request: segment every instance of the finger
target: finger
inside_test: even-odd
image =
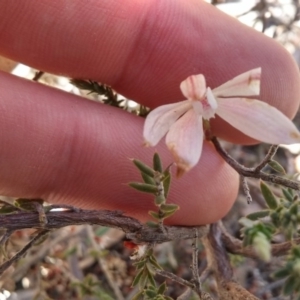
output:
[[[11,72],[17,65],[17,63],[13,61],[8,59],[1,56],[0,57],[0,70],[8,72]]]
[[[0,53],[45,71],[67,75],[72,77],[89,78],[112,85],[116,90],[130,98],[151,107],[183,99],[179,89],[179,83],[191,74],[203,73],[206,77],[209,86],[213,88],[241,73],[253,68],[262,67],[262,86],[261,99],[280,109],[289,117],[293,117],[298,107],[300,97],[298,68],[288,53],[277,43],[219,11],[203,1],[194,0],[188,1],[131,1],[100,1],[95,0],[83,1],[54,1],[49,0],[18,2],[6,0],[0,2]],[[238,143],[252,141],[217,118],[212,127],[217,135]]]
[[[153,206],[153,197],[138,192],[125,185],[130,181],[141,181],[139,173],[128,158],[138,158],[150,164],[154,149],[142,148],[141,141],[143,119],[118,109],[84,99],[0,72],[0,145],[0,195],[31,198],[40,197],[52,203],[61,203],[92,209],[117,209],[145,221],[150,218],[147,213]],[[198,166],[180,180],[174,180],[168,202],[180,204],[180,209],[170,221],[174,224],[196,225],[215,222],[228,212],[237,194],[238,176],[218,155],[210,144],[205,143],[201,160]],[[162,142],[157,148],[165,166],[172,162],[172,158]]]

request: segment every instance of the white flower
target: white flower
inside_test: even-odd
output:
[[[190,76],[179,85],[183,95],[188,99],[181,102],[161,106],[150,112],[146,119],[143,133],[146,146],[155,146],[166,133],[166,143],[173,155],[177,164],[178,170],[177,174],[182,175],[196,165],[199,160],[201,155],[204,135],[203,130],[203,119],[208,120],[217,114],[228,123],[247,135],[257,140],[272,144],[291,144],[300,142],[300,133],[292,122],[285,115],[275,108],[261,101],[252,99],[242,98],[249,96],[258,96],[260,91],[260,82],[261,68],[257,68],[249,71],[238,76],[218,87],[212,90],[206,86],[205,78],[202,74]]]

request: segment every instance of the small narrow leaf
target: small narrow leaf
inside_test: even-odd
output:
[[[151,299],[155,298],[157,294],[155,291],[151,290],[149,290],[149,289],[145,291],[145,295]]]
[[[289,276],[291,274],[291,270],[288,268],[285,268],[281,269],[275,272],[273,275],[274,278],[279,279]]]
[[[152,228],[157,228],[160,226],[158,224],[152,221],[150,221],[146,222],[147,225]]]
[[[146,165],[146,164],[139,160],[134,159],[132,160],[136,167],[142,172],[146,174],[151,177],[154,177],[154,170],[150,167]]]
[[[165,195],[159,195],[155,197],[155,205],[159,206],[166,202],[166,200],[164,196]]]
[[[167,198],[170,188],[171,180],[171,173],[169,171],[165,171],[164,174],[165,177],[163,181],[164,191],[165,198]]]
[[[133,287],[137,285],[140,281],[144,271],[144,269],[143,269],[139,271],[134,278],[132,283],[131,286]]]
[[[293,293],[295,285],[297,284],[296,278],[294,276],[290,276],[286,281],[283,289],[283,294],[286,295],[291,295]]]
[[[9,204],[7,206],[6,204],[4,205],[0,208],[0,214],[8,214],[13,213],[19,211],[20,211],[20,209],[16,207]]]
[[[135,262],[132,264],[138,269],[140,269],[144,267],[147,261],[148,260],[144,259],[143,260]]]
[[[153,211],[150,211],[148,212],[150,216],[151,216],[155,219],[158,219],[159,221],[160,217],[158,213]]]
[[[146,267],[142,270],[142,274],[141,277],[139,281],[139,285],[140,289],[143,289],[147,283],[148,279],[148,271]]]
[[[271,220],[274,225],[274,226],[279,227],[281,222],[280,221],[280,217],[279,213],[275,211],[276,212],[272,212],[270,215]]]
[[[147,290],[156,291],[157,289],[157,288],[151,285],[149,286],[147,286]]]
[[[158,191],[157,187],[153,185],[144,183],[131,182],[130,184],[129,182],[129,186],[137,190],[142,192],[156,194]]]
[[[299,203],[297,202],[295,203],[293,203],[289,209],[289,213],[292,215],[297,215],[298,211]]]
[[[148,267],[144,268],[147,269],[148,278],[149,284],[153,286],[154,287],[156,287],[156,283],[154,277],[152,273],[149,269]]]
[[[166,292],[167,288],[167,286],[166,282],[163,282],[158,288],[157,293],[162,295]]]
[[[282,189],[283,194],[286,200],[289,200],[287,201],[292,202],[293,200],[293,195],[290,194],[286,189]]]
[[[243,217],[238,221],[242,226],[243,226],[247,228],[249,228],[253,227],[255,223],[251,220],[249,218]]]
[[[158,223],[156,223],[152,221],[148,221],[147,223],[146,221],[147,226],[151,227],[152,228],[158,228],[159,227]]]
[[[177,210],[176,208],[176,210],[167,212],[164,212],[161,217],[161,219],[164,219],[169,217],[173,215]]]
[[[270,210],[260,210],[262,211],[258,211],[253,213],[248,214],[246,217],[247,218],[254,221],[259,219],[262,218],[269,216],[270,212]]]
[[[180,207],[176,204],[162,204],[160,207],[161,211],[166,212],[171,212],[175,211],[174,212],[178,210],[179,208]]]
[[[135,295],[134,296],[131,300],[139,300],[143,295],[144,291],[141,291],[139,292]]]
[[[300,258],[300,248],[295,246],[295,247],[292,248],[292,255],[298,257],[296,258]]]
[[[276,209],[278,207],[278,203],[276,198],[275,196],[270,189],[267,184],[266,184],[262,181],[260,182],[260,186],[264,199],[265,199],[267,204],[269,208],[274,209]]]
[[[155,181],[154,179],[143,172],[141,172],[141,175],[145,183],[148,184],[155,185]]]
[[[158,263],[154,256],[153,255],[149,257],[149,261],[153,266],[155,268],[162,270],[162,268]]]
[[[161,160],[158,154],[159,153],[155,153],[153,157],[153,167],[155,171],[162,173],[162,165]]]
[[[287,188],[287,190],[290,194],[293,198],[294,197],[294,193],[293,189],[289,188]]]
[[[271,168],[277,172],[282,174],[286,174],[286,172],[284,168],[279,164],[280,163],[274,160],[271,160],[268,164]]]

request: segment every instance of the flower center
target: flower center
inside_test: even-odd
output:
[[[193,101],[192,103],[195,110],[198,114],[202,115],[203,119],[208,120],[215,117],[215,115],[217,108],[218,107],[217,102],[210,88],[208,87],[204,96],[199,100],[198,99]]]

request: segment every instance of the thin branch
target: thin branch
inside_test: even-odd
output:
[[[199,295],[200,299],[201,300],[213,300],[213,299],[208,293],[204,292],[199,293],[199,292],[194,284],[174,274],[164,270],[156,269],[155,268],[156,273],[164,277],[172,280],[180,284],[190,288],[196,292]]]
[[[115,282],[113,277],[109,269],[105,260],[105,258],[101,258],[100,254],[99,256],[98,254],[97,259],[98,263],[102,270],[109,284],[115,295],[117,300],[124,300],[124,297],[121,292],[119,288]],[[93,248],[98,252],[101,251],[101,250],[95,240],[95,235],[91,226],[90,225],[87,229],[88,236]]]
[[[8,268],[14,263],[18,261],[35,243],[49,232],[48,230],[42,230],[29,242],[17,253],[11,258],[5,262],[0,266],[0,275],[2,275],[4,271]]]
[[[169,279],[170,279],[182,285],[189,287],[194,290],[195,290],[195,285],[192,283],[174,274],[164,270],[156,269],[155,270],[157,274]]]
[[[49,230],[61,228],[66,226],[75,225],[93,224],[115,228],[119,229],[125,232],[127,238],[139,243],[143,242],[148,243],[161,243],[174,240],[188,239],[195,238],[195,228],[198,228],[198,233],[200,238],[207,234],[208,230],[207,226],[192,227],[176,226],[165,226],[166,232],[164,233],[157,228],[153,228],[141,223],[139,220],[125,215],[120,211],[113,211],[103,210],[99,211],[95,210],[72,210],[68,211],[51,211],[46,213],[47,220],[47,224],[42,224],[39,219],[39,215],[37,212],[27,211],[21,211],[11,214],[0,214],[0,227],[9,230],[20,230],[28,228],[46,229]]]
[[[178,296],[176,300],[187,300],[191,298],[192,294],[192,290],[191,288],[187,288],[179,297]]]
[[[254,168],[254,171],[257,172],[261,171],[273,158],[277,151],[279,146],[277,145],[272,145],[269,149],[269,150],[267,154],[264,159],[263,159],[259,165]]]
[[[77,227],[75,231],[70,232],[70,231],[63,232],[57,231],[55,231],[55,237],[40,245],[39,249],[35,252],[34,253],[34,254],[27,257],[23,264],[17,266],[12,276],[12,279],[16,282],[22,279],[25,275],[29,268],[33,265],[38,263],[45,258],[52,249],[58,244],[62,242],[68,242],[69,239],[73,238],[78,235],[84,230]]]
[[[196,236],[192,245],[193,252],[192,253],[192,267],[191,265],[193,277],[193,282],[195,283],[196,289],[199,291],[197,292],[201,292],[201,285],[199,273],[198,268],[198,232],[195,228]]]
[[[243,247],[243,245],[242,241],[230,235],[222,225],[222,241],[227,251],[233,254],[241,255],[247,257],[255,259],[259,259],[259,257],[256,253],[253,247],[249,246],[247,247]],[[298,245],[300,244],[300,238],[298,238],[291,241],[275,244],[271,244],[271,255],[277,257],[287,255],[290,250],[293,246]]]
[[[210,265],[208,265],[201,274],[199,279],[202,285],[205,282],[209,276],[213,273],[212,269]]]
[[[211,140],[219,154],[220,154],[227,163],[241,175],[245,177],[249,177],[258,178],[264,180],[264,181],[273,183],[281,185],[296,190],[300,191],[300,183],[295,181],[290,180],[276,175],[270,174],[265,173],[261,171],[256,171],[256,168],[247,168],[240,164],[234,159],[224,150],[219,142],[215,136]]]
[[[219,224],[215,223],[210,226],[210,230],[208,235],[203,239],[203,243],[205,247],[207,255],[207,259],[215,274],[215,277],[217,282],[219,297],[220,300],[237,300],[242,299],[255,300],[259,300],[255,296],[250,293],[239,284],[233,280],[233,271],[229,261],[229,258],[222,240],[221,238],[222,232]]]
[[[249,205],[252,201],[252,197],[250,193],[250,190],[248,185],[247,180],[244,176],[241,176],[242,186],[246,196],[247,202]]]

